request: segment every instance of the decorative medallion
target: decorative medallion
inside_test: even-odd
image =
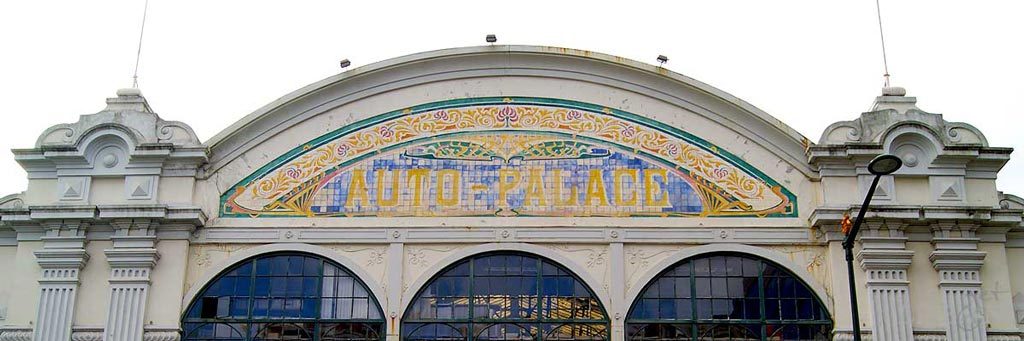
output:
[[[723,216],[792,217],[797,215],[795,196],[778,183],[726,151],[680,129],[630,113],[579,102],[538,98],[475,98],[432,103],[371,117],[341,128],[301,145],[242,180],[222,197],[222,217],[268,217],[509,216],[588,216],[719,217]]]

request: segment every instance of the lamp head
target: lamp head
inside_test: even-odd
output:
[[[902,167],[903,162],[899,157],[888,154],[884,154],[876,157],[871,161],[869,162],[868,167],[869,172],[875,175],[887,175],[895,172]]]

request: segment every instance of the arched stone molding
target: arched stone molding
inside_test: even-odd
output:
[[[794,263],[782,253],[769,249],[742,244],[722,243],[688,247],[674,253],[658,262],[641,274],[636,282],[626,293],[625,301],[626,309],[630,308],[640,294],[643,288],[666,269],[683,260],[704,254],[720,252],[729,252],[740,253],[769,260],[791,272],[809,286],[823,303],[828,310],[830,315],[833,315],[833,302],[825,289],[808,271]]]
[[[894,126],[886,132],[882,148],[889,153],[900,157],[904,162],[904,166],[895,174],[927,174],[930,166],[942,151],[944,146],[937,136],[937,132],[929,127],[913,123],[908,123]]]
[[[320,246],[302,243],[274,243],[243,249],[233,253],[227,258],[211,265],[194,283],[184,295],[182,303],[182,315],[188,306],[206,285],[224,271],[242,261],[263,254],[286,251],[293,252],[303,252],[322,257],[332,261],[344,267],[361,280],[368,288],[380,305],[387,303],[386,289],[375,279],[357,262],[344,256],[333,250]]]
[[[239,170],[228,167],[223,175],[214,174],[271,137],[333,109],[393,91],[433,83],[474,78],[505,77],[540,77],[605,86],[638,97],[651,98],[706,118],[758,145],[787,163],[791,168],[809,177],[815,177],[816,173],[805,162],[806,138],[780,121],[757,108],[725,92],[693,79],[657,66],[594,52],[538,46],[479,46],[426,52],[396,58],[353,69],[301,88],[261,108],[230,126],[208,141],[212,157],[207,177],[223,177],[224,183],[234,183],[255,169]],[[377,113],[360,112],[351,119],[362,119]],[[671,117],[670,113],[653,112],[644,114]],[[507,96],[512,94],[495,93],[491,96]],[[403,103],[409,106],[420,103]]]
[[[405,311],[412,302],[417,292],[431,279],[438,273],[447,267],[466,258],[477,254],[495,251],[515,251],[533,254],[547,258],[567,268],[588,286],[598,297],[601,303],[610,314],[611,305],[610,296],[600,281],[587,272],[578,270],[586,267],[551,248],[525,243],[489,243],[460,249],[449,254],[444,258],[431,265],[416,278],[403,293],[401,308],[396,319],[401,320]]]

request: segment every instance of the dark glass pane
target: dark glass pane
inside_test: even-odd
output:
[[[253,329],[257,330],[257,336],[252,340],[264,340],[268,341],[289,340],[312,340],[312,332],[314,328],[312,323],[270,323],[268,324],[253,324]]]
[[[711,297],[712,292],[711,283],[711,278],[703,278],[699,277],[695,278],[696,292],[696,298],[704,298]]]
[[[499,324],[480,324],[474,326],[474,340],[531,340],[535,338],[537,333],[537,326],[524,326],[516,324],[504,323]]]
[[[631,340],[691,340],[690,328],[696,328],[697,332],[692,338],[703,340],[828,340],[831,327],[828,315],[818,302],[811,289],[787,270],[752,257],[717,254],[681,262],[650,282],[638,298],[626,322],[627,338]],[[762,319],[776,323],[787,321],[783,324],[764,324],[766,336],[762,337]],[[689,277],[691,264],[695,277]],[[691,288],[696,296],[690,299]],[[666,322],[650,324],[652,320]]]
[[[797,308],[798,312],[797,317],[799,319],[805,320],[809,320],[814,319],[813,308],[813,301],[809,299],[800,299],[797,304]]]
[[[791,298],[795,297],[795,288],[797,285],[796,280],[793,278],[785,277],[780,279],[780,297],[786,297]]]
[[[776,320],[780,319],[780,304],[778,299],[766,299],[764,303],[765,318],[769,320]]]
[[[760,262],[756,260],[747,258],[742,258],[743,268],[743,276],[748,277],[757,277],[760,271],[759,267]]]
[[[320,326],[321,334],[320,341],[344,341],[367,340],[380,340],[384,331],[383,323],[325,323]]]
[[[627,327],[627,332],[626,339],[631,340],[669,341],[688,341],[692,340],[690,325],[678,325],[657,323],[659,324],[632,324]]]
[[[797,318],[797,309],[796,300],[792,299],[781,299],[781,318],[784,320],[793,320]]]
[[[289,275],[296,276],[301,276],[303,273],[303,269],[305,260],[304,257],[297,256],[289,257]]]
[[[692,293],[691,290],[692,290],[690,278],[686,277],[677,277],[673,278],[675,290],[674,291],[674,297],[679,298],[686,298],[691,297]]]
[[[726,276],[726,263],[725,261],[726,257],[722,256],[714,256],[710,258],[710,270],[712,276]]]
[[[656,282],[658,294],[657,297],[668,298],[672,297],[675,292],[675,283],[674,278],[662,278]]]
[[[590,324],[569,323],[565,324],[543,324],[543,338],[546,340],[606,340],[608,336],[606,325],[602,324]]]
[[[256,260],[256,276],[266,276],[271,274],[271,268],[272,258],[268,257],[269,258],[261,258]]]
[[[213,323],[186,323],[183,327],[186,339],[184,340],[236,341],[240,341],[244,340],[245,330],[245,324]]]
[[[675,272],[676,276],[681,277],[687,277],[691,276],[692,273],[693,275],[692,266],[692,262],[686,262],[681,264],[676,268]]]
[[[744,299],[745,305],[745,319],[760,319],[761,315],[760,308],[760,301],[757,299]]]
[[[710,262],[708,258],[700,258],[693,261],[694,270],[694,275],[699,276],[706,276],[710,275]]]
[[[764,290],[765,297],[773,298],[778,297],[780,293],[779,286],[779,278],[772,278],[766,277],[763,278],[764,284],[765,289]]]
[[[288,257],[284,256],[280,256],[272,258],[271,268],[272,266],[271,274],[274,275],[283,276],[288,274]]]
[[[729,297],[728,292],[727,278],[717,277],[712,277],[711,280],[712,293],[712,297],[719,298],[725,298]]]
[[[320,276],[320,266],[322,261],[318,259],[310,257],[306,257],[305,260],[303,275],[308,276]]]
[[[696,299],[696,319],[713,319],[712,304],[712,299]]]
[[[573,275],[556,264],[541,261],[538,257],[518,254],[490,254],[476,256],[443,271],[425,285],[406,314],[402,329],[403,339],[408,340],[474,339],[489,340],[505,339],[512,340],[546,338],[545,330],[537,330],[541,319],[564,321],[581,321],[549,327],[546,331],[554,332],[549,338],[569,337],[590,339],[595,329],[602,340],[607,338],[606,319],[599,302],[591,290]],[[462,264],[472,264],[472,271],[466,271]],[[659,302],[653,302],[652,308],[656,314]],[[599,322],[597,329],[590,326],[588,322]],[[502,319],[499,324],[494,319]]]
[[[726,276],[743,276],[742,258],[738,257],[726,257]]]
[[[468,333],[468,324],[459,323],[453,324],[431,323],[407,323],[402,327],[403,340],[416,340],[435,341],[458,340],[467,340]]]

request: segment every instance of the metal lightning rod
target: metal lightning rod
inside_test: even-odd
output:
[[[140,59],[141,54],[144,31],[148,8],[148,0],[145,1],[144,9],[140,31],[140,36],[139,36],[137,52],[134,71],[132,78],[133,78],[133,83],[132,88],[138,88],[138,70]]]
[[[890,76],[887,63],[887,58],[883,27],[882,26],[882,20],[880,6],[880,0],[876,0],[876,10],[878,21],[880,37],[882,52],[884,72],[884,87],[890,87]]]

